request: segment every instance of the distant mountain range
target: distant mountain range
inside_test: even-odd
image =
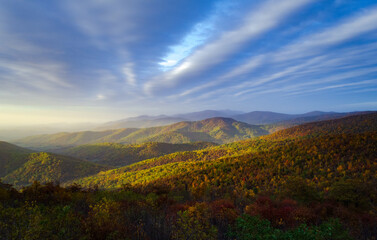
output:
[[[141,116],[113,122],[102,126],[108,130],[85,131],[73,132],[63,132],[52,134],[37,135],[19,139],[19,140],[12,142],[18,145],[40,151],[49,151],[58,149],[86,144],[93,144],[110,142],[114,143],[131,144],[150,142],[178,143],[203,142],[211,142],[219,144],[227,143],[268,134],[273,132],[300,124],[318,121],[335,119],[353,115],[369,113],[370,112],[353,112],[347,113],[325,112],[316,111],[303,114],[286,114],[263,111],[257,111],[235,115],[231,118],[225,117],[213,117],[202,120],[189,120],[181,121],[184,119],[198,119],[218,115],[231,115],[239,112],[227,110],[225,111],[209,111],[196,112],[171,116],[162,115],[156,116]],[[155,127],[137,128],[142,125]],[[179,122],[167,124],[165,123],[178,121]]]
[[[245,113],[240,111],[226,110],[204,110],[206,111],[192,112],[183,114],[167,115],[159,115],[155,116],[143,115],[100,124],[96,123],[74,124],[67,124],[61,123],[30,126],[8,127],[0,127],[0,140],[12,142],[25,137],[46,134],[52,134],[60,132],[99,131],[129,128],[146,128],[169,125],[184,121],[199,121],[210,118],[218,117],[231,118],[237,121],[255,125],[269,125],[264,127],[271,132],[299,124],[310,122],[333,119],[340,118],[346,116],[361,113],[359,112],[342,113],[332,112],[325,112],[317,111],[300,114],[288,114],[265,111],[256,111]]]
[[[197,121],[185,121],[165,126],[157,127],[143,128],[139,129],[135,128],[127,128],[102,131],[89,131],[69,133],[63,133],[40,135],[23,138],[15,142],[18,145],[38,150],[52,150],[60,148],[85,144],[90,144],[110,142],[116,143],[131,144],[149,142],[182,143],[199,142],[211,142],[221,144],[236,141],[268,134],[268,132],[260,126],[252,125],[234,120],[230,118],[222,118],[218,117]]]
[[[106,123],[96,129],[98,130],[102,130],[122,128],[144,128],[149,127],[162,126],[180,122],[185,121],[198,121],[210,118],[219,117],[224,117],[228,118],[243,113],[239,111],[225,110],[215,111],[217,110],[206,110],[204,111],[194,112],[182,114],[177,114],[169,116],[167,115],[161,115],[153,116],[143,115],[119,120]]]
[[[203,111],[182,114],[170,115],[172,116],[164,115],[153,116],[143,115],[106,123],[95,129],[99,130],[103,130],[123,128],[141,128],[159,126],[163,126],[183,121],[200,121],[205,119],[217,117],[230,118],[242,122],[254,125],[279,124],[280,125],[288,124],[292,125],[315,121],[325,120],[338,118],[350,115],[357,114],[357,112],[344,113],[330,112],[315,111],[302,114],[288,114],[265,111],[256,111],[245,113],[239,111],[225,110],[216,111],[214,110],[207,110]]]

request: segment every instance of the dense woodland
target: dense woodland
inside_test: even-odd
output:
[[[5,143],[0,153],[0,160],[10,166],[3,174],[3,181],[0,185],[0,239],[241,239],[376,239],[377,233],[377,113],[352,116],[340,119],[304,124],[261,137],[216,146],[204,143],[197,143],[200,147],[162,153],[162,148],[147,148],[157,144],[125,146],[107,144],[94,146],[113,146],[124,150],[128,155],[130,151],[137,156],[143,156],[142,151],[152,152],[152,158],[147,159],[140,157],[133,164],[117,168],[105,164],[113,158],[107,147],[103,153],[96,147],[87,156],[102,156],[102,165],[84,160],[47,153],[32,153]],[[63,174],[69,168],[71,176],[59,178],[60,183],[54,181],[54,175]],[[23,183],[33,183],[23,187],[8,176],[22,179]],[[89,146],[75,148],[76,154],[86,154],[82,150]],[[72,171],[74,169],[88,169],[83,174]],[[19,160],[17,164],[10,164],[12,157]],[[121,159],[119,153],[114,159]],[[44,180],[37,176],[47,176]]]

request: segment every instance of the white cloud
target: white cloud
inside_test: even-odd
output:
[[[162,70],[166,71],[169,70],[183,59],[190,55],[194,49],[203,44],[207,40],[211,37],[215,30],[215,26],[216,22],[218,22],[220,17],[224,17],[224,13],[228,12],[232,6],[228,1],[220,1],[215,7],[211,14],[209,14],[209,17],[193,26],[192,30],[188,33],[180,43],[171,47],[169,52],[163,59],[159,64],[164,67]]]
[[[163,62],[159,62],[159,64],[165,67],[171,67],[175,65],[177,65],[175,64],[179,61],[178,60],[174,60],[169,58],[170,57],[166,57],[166,58]]]
[[[264,33],[279,25],[283,19],[311,1],[311,0],[270,0],[260,5],[258,8],[252,10],[249,15],[245,17],[241,26],[230,31],[224,32],[218,39],[203,46],[188,57],[178,66],[174,69],[168,72],[163,76],[146,83],[143,89],[148,93],[152,93],[156,90],[162,88],[171,87],[181,82],[183,78],[191,77],[210,68],[211,67],[224,61],[231,55],[243,47],[247,43]]]
[[[102,94],[97,94],[96,98],[97,96],[97,100],[105,100],[106,98],[106,96]]]

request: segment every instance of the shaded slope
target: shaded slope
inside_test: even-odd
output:
[[[0,141],[0,177],[2,177],[16,169],[26,162],[26,159],[25,161],[27,155],[32,152],[31,150],[19,147],[15,145],[6,142]]]
[[[2,181],[18,186],[27,185],[33,183],[33,181],[46,182],[56,181],[63,182],[71,180],[76,178],[91,175],[111,168],[104,166],[66,156],[59,155],[42,152],[40,153],[32,153],[27,156],[25,163],[4,177]]]
[[[152,142],[136,145],[126,145],[114,143],[105,143],[89,145],[83,145],[67,149],[61,151],[62,154],[83,159],[101,164],[112,166],[124,166],[147,159],[157,157],[175,152],[184,151],[190,151],[205,148],[216,145],[212,143],[202,142],[183,144],[160,143]]]

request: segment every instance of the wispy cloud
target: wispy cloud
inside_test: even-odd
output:
[[[285,0],[277,1],[271,0],[260,5],[257,9],[253,9],[245,18],[239,27],[229,31],[224,32],[219,38],[219,39],[204,45],[203,47],[198,49],[178,66],[164,75],[155,80],[147,82],[144,86],[145,92],[152,93],[159,89],[172,87],[181,82],[189,77],[193,77],[205,70],[213,66],[222,62],[235,52],[242,48],[247,43],[253,40],[260,35],[277,26],[285,18],[303,6],[311,2],[310,0]]]
[[[330,55],[323,52],[323,48],[346,41],[366,32],[377,29],[376,25],[370,23],[377,20],[377,8],[367,11],[365,11],[347,19],[336,25],[320,32],[307,36],[295,41],[291,44],[275,52],[263,54],[252,58],[224,75],[217,81],[213,81],[214,84],[223,82],[225,78],[230,78],[239,77],[243,74],[248,74],[263,65],[270,64],[276,64],[297,58],[301,58],[306,55],[310,55],[317,54],[312,58],[292,63],[289,63],[288,67],[281,71],[270,74],[266,77],[251,79],[235,87],[243,90],[234,95],[237,96],[255,91],[255,87],[292,74],[297,75],[304,69],[310,71],[316,69],[322,71],[329,68],[334,71],[334,63],[338,65],[338,67],[346,62],[346,56],[357,58],[362,54],[369,50],[375,50],[375,44],[371,45],[367,45],[365,49],[359,46],[350,53],[345,51],[340,56],[340,62],[334,62],[337,57],[335,54]],[[343,74],[332,79],[340,80],[344,79]],[[351,74],[358,76],[360,71],[356,71]],[[356,68],[358,64],[352,63],[352,67]],[[306,85],[312,85],[307,82]],[[326,81],[322,81],[324,84]],[[244,89],[252,87],[250,89]]]
[[[131,85],[136,85],[136,78],[135,74],[133,70],[134,64],[132,63],[127,63],[123,68],[123,73],[125,77],[126,81],[127,82]]]
[[[219,1],[215,7],[213,11],[207,18],[200,22],[194,25],[192,29],[184,38],[178,45],[170,46],[168,54],[162,59],[163,61],[158,63],[163,66],[163,71],[169,70],[176,65],[183,59],[190,55],[197,47],[205,43],[209,39],[210,39],[215,32],[216,27],[215,26],[219,21],[222,16],[232,8],[232,4],[227,1]]]
[[[276,61],[285,61],[294,58],[298,58],[318,53],[319,50],[323,50],[333,45],[342,43],[362,34],[364,34],[377,29],[377,25],[375,23],[377,20],[377,7],[368,10],[364,10],[360,13],[355,16],[349,18],[336,25],[318,33],[304,38],[296,41],[291,45],[288,46],[275,55]]]

